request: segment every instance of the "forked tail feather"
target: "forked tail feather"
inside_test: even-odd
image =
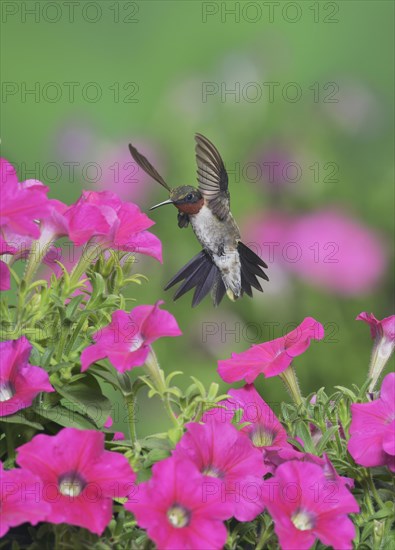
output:
[[[176,300],[189,291],[195,288],[192,301],[192,307],[196,307],[211,290],[211,293],[214,306],[218,306],[222,300],[227,290],[223,281],[220,270],[215,264],[211,256],[206,250],[202,250],[177,272],[175,276],[167,283],[165,290],[167,290],[179,282],[183,281],[175,293],[173,299]],[[242,288],[241,295],[245,292],[248,296],[252,297],[252,288],[264,292],[257,277],[261,278],[268,281],[269,279],[267,275],[262,268],[267,268],[266,264],[262,259],[243,243],[238,242],[238,251],[240,256],[241,270],[241,284]]]

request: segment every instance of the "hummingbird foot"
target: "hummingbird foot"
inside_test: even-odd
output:
[[[226,294],[231,301],[234,302],[241,296],[239,296],[235,295],[233,291],[232,291],[229,287],[226,292]]]

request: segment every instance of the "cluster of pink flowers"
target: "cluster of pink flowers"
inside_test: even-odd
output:
[[[128,497],[136,491],[135,482],[136,476],[124,454],[104,450],[104,433],[92,430],[79,430],[72,428],[64,428],[54,436],[38,434],[31,441],[18,448],[16,461],[20,468],[3,471],[1,477],[1,504],[2,518],[0,536],[4,535],[10,528],[28,521],[34,525],[42,520],[56,524],[65,523],[87,528],[98,535],[102,534],[112,517],[112,502],[114,498]]]
[[[138,485],[136,497],[124,505],[135,514],[137,521],[160,548],[171,550],[175,548],[195,548],[220,549],[226,543],[227,532],[223,522],[233,517],[240,521],[251,521],[266,509],[272,515],[281,548],[309,549],[317,538],[326,544],[343,548],[351,548],[356,529],[347,514],[359,512],[359,507],[350,490],[353,481],[339,476],[328,459],[296,451],[287,441],[287,434],[274,413],[251,384],[239,390],[230,390],[232,398],[204,414],[203,423],[191,423],[186,426],[187,430],[169,458],[154,465],[152,479]],[[231,423],[235,410],[242,408],[241,428]]]
[[[48,188],[35,179],[19,182],[14,168],[6,159],[0,159],[0,193],[2,198],[0,208],[0,254],[5,256],[6,261],[0,261],[0,290],[10,289],[10,275],[8,265],[20,257],[24,257],[31,249],[33,254],[43,257],[57,239],[67,235],[76,247],[88,244],[97,247],[101,252],[110,248],[122,251],[145,254],[162,261],[161,241],[147,230],[154,224],[135,204],[121,201],[115,193],[105,192],[84,191],[79,199],[69,207],[59,201],[47,198]],[[92,257],[97,260],[97,255]]]

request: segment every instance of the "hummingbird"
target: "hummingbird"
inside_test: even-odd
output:
[[[174,295],[174,301],[194,288],[192,307],[196,307],[210,291],[214,306],[218,306],[225,294],[234,302],[245,293],[252,298],[252,287],[263,292],[261,285],[257,277],[269,280],[262,268],[268,267],[264,261],[248,247],[242,243],[239,229],[230,210],[230,194],[228,188],[228,175],[221,157],[217,149],[209,139],[196,132],[195,137],[198,187],[187,185],[171,188],[146,158],[133,145],[129,144],[129,150],[135,162],[152,178],[165,188],[169,194],[168,199],[150,208],[152,210],[167,204],[173,204],[178,210],[177,220],[179,228],[186,228],[190,224],[202,248],[201,252],[195,256],[166,284],[165,291],[182,281]]]

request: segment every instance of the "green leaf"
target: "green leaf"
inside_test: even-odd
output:
[[[64,386],[56,386],[57,390],[62,397],[62,405],[67,408],[74,411],[77,406],[77,412],[81,413],[82,416],[90,418],[98,427],[102,427],[109,415],[112,407],[111,402],[103,394],[100,386],[95,377],[88,374],[75,382],[71,382]]]
[[[323,434],[318,443],[316,448],[317,450],[317,454],[320,456],[325,450],[326,446],[328,442],[334,435],[338,430],[340,428],[336,425],[335,425],[326,430]]]
[[[26,413],[20,411],[14,414],[6,416],[2,416],[0,422],[8,423],[13,424],[20,424],[37,429],[38,430],[43,430],[44,426],[40,423],[29,420],[26,417]]]
[[[200,394],[203,396],[207,395],[206,394],[205,388],[201,381],[200,381],[196,378],[193,376],[190,377],[196,385],[199,390]]]
[[[343,394],[348,396],[351,400],[351,401],[355,402],[357,398],[355,394],[349,389],[345,387],[341,386],[335,386],[335,389],[337,389],[343,393]]]
[[[176,376],[181,375],[184,373],[181,371],[173,371],[175,372],[171,372],[166,378],[165,382],[167,387],[169,388],[171,380]]]
[[[139,441],[141,447],[150,450],[154,449],[158,449],[165,450],[170,452],[171,446],[167,438],[167,434],[163,434],[164,437],[153,436],[149,436]]]
[[[170,452],[166,450],[156,448],[152,450],[147,454],[143,463],[143,467],[146,468],[150,467],[152,465],[157,462],[166,458],[170,455]]]
[[[81,303],[84,299],[84,295],[78,295],[71,299],[68,305],[67,304],[65,315],[67,320],[72,320]]]
[[[112,372],[116,369],[109,370],[104,366],[99,365],[95,364],[89,367],[89,372],[94,375],[99,377],[113,386],[115,389],[120,390],[120,385],[117,376]]]
[[[43,418],[64,427],[72,427],[82,429],[97,429],[97,427],[93,421],[77,412],[60,404],[56,404],[55,406],[41,406],[38,408],[34,408],[36,413]]]

